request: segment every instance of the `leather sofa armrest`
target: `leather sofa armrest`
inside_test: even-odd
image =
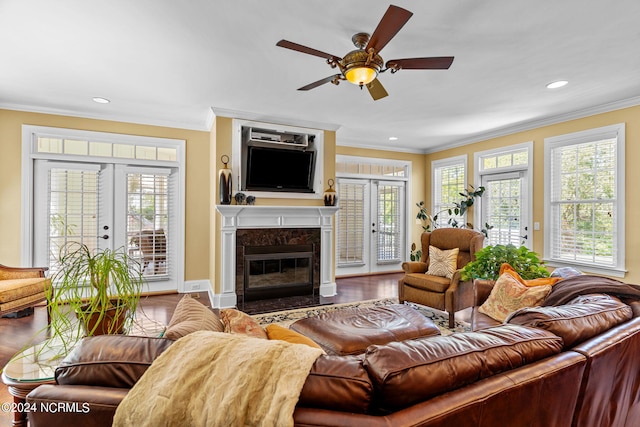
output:
[[[415,273],[425,273],[428,269],[428,267],[427,263],[423,262],[411,261],[407,261],[409,262],[403,262],[402,264],[402,268],[406,274]]]
[[[92,386],[64,385],[41,385],[27,395],[27,402],[38,410],[29,412],[29,427],[52,427],[81,426],[107,427],[111,426],[117,407],[128,392],[129,389]]]
[[[474,298],[474,306],[479,306],[483,304],[489,296],[494,285],[495,281],[492,280],[480,279],[473,280]]]
[[[64,359],[55,372],[55,376],[57,384],[74,385],[86,385],[121,388],[131,388],[145,372],[155,359],[171,345],[174,341],[168,339],[117,335],[100,335],[83,339],[69,355]]]

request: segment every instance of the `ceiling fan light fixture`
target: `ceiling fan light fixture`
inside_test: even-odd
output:
[[[350,82],[357,85],[366,85],[372,82],[377,76],[384,63],[381,57],[375,54],[370,54],[362,49],[358,49],[348,53],[342,60],[340,65],[345,78]]]
[[[356,67],[352,68],[345,72],[345,78],[350,82],[357,85],[365,85],[373,81],[377,76],[378,72],[373,68],[365,66],[360,67]]]

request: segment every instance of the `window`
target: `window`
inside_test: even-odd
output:
[[[527,142],[506,147],[479,152],[474,155],[476,167],[476,181],[485,188],[485,193],[477,202],[474,212],[475,222],[480,225],[489,224],[492,228],[488,230],[488,235],[485,243],[490,245],[503,244],[523,245],[532,250],[532,237],[530,221],[531,215],[531,183],[533,142]]]
[[[342,155],[337,155],[336,160],[336,170],[338,203],[339,209],[336,216],[337,254],[337,275],[367,274],[374,272],[397,271],[405,257],[405,243],[408,239],[406,225],[408,208],[406,194],[410,185],[408,177],[411,176],[411,163],[406,161]]]
[[[545,256],[551,265],[580,265],[584,270],[623,277],[625,268],[624,215],[625,208],[624,193],[624,160],[625,132],[624,123],[601,128],[545,139],[546,176],[545,189],[546,198],[545,205]]]
[[[461,200],[460,193],[466,189],[466,177],[467,159],[465,155],[452,158],[440,160],[432,162],[432,208],[431,215],[437,215],[436,223],[437,227],[446,227],[450,217],[447,210],[455,208],[455,204]],[[450,216],[460,223],[466,223],[465,216]]]
[[[184,264],[184,229],[184,141],[169,139],[25,125],[23,131],[24,188],[28,190],[23,199],[23,210],[31,214],[23,229],[24,257],[29,263],[50,267],[50,273],[55,273],[60,249],[68,242],[84,243],[90,250],[126,248],[127,253],[142,264],[149,291],[179,290],[183,286]]]

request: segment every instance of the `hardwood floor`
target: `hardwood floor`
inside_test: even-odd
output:
[[[36,307],[35,312],[32,316],[16,319],[0,318],[0,367],[5,366],[12,356],[29,343],[35,343],[41,341],[44,337],[43,331],[46,326],[46,312],[44,307]],[[381,275],[358,277],[340,278],[336,280],[337,288],[337,295],[326,299],[322,302],[345,303],[397,296],[397,282],[403,273],[394,273]],[[183,295],[173,294],[142,297],[139,314],[165,324],[169,322],[177,303]],[[14,401],[4,384],[0,384],[0,403],[6,403]],[[11,427],[12,414],[8,412],[0,412],[0,427]],[[207,292],[195,294],[205,305],[210,306]]]

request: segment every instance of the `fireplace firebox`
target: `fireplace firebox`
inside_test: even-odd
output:
[[[296,296],[315,296],[319,292],[320,270],[320,228],[263,228],[261,229],[238,229],[236,236],[236,291],[240,302]]]
[[[313,262],[314,244],[302,245],[254,246],[246,246],[244,250],[244,301],[299,295],[313,295]]]

